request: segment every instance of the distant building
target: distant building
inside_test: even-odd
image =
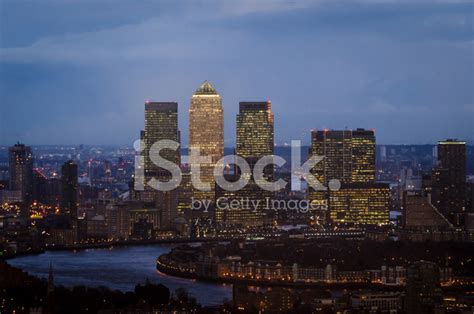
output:
[[[329,192],[329,211],[331,221],[336,224],[374,225],[385,225],[389,224],[389,206],[390,192],[388,184],[380,183],[353,183],[349,184],[343,184],[339,190]]]
[[[156,151],[152,148],[154,144],[162,140],[168,140],[180,143],[180,137],[178,127],[178,104],[175,102],[145,102],[145,129],[142,135],[146,147],[142,153],[145,163],[144,175],[145,173],[145,190],[142,194],[142,200],[156,203],[160,208],[163,215],[162,223],[162,227],[167,228],[171,228],[172,222],[177,216],[177,196],[176,191],[160,191],[150,185],[152,179],[164,182],[171,180],[171,174],[168,170],[159,167],[152,161],[152,156],[159,156],[179,166],[180,164],[180,148],[175,150],[169,149],[164,149],[160,152]]]
[[[332,180],[337,180],[343,184],[371,184],[375,182],[375,134],[373,130],[358,129],[354,130],[324,130],[312,131],[311,136],[311,146],[309,154],[311,156],[315,155],[325,157],[310,171],[322,185],[327,188]],[[328,190],[314,190],[311,186],[308,190],[308,199],[313,202],[319,202],[326,201],[330,198]],[[324,221],[328,218],[324,213],[318,214],[320,220]],[[355,189],[351,193],[353,194],[352,201],[356,200]],[[331,215],[332,220],[337,217],[332,214]],[[337,216],[346,215],[341,212]]]
[[[216,185],[216,198],[215,219],[216,223],[226,226],[232,226],[249,227],[262,226],[271,223],[271,219],[269,214],[270,210],[265,208],[266,204],[266,197],[270,197],[269,192],[262,189],[254,182],[250,182],[240,190],[236,191],[231,191],[223,189],[220,186]],[[236,175],[225,175],[224,178],[230,182],[238,180]],[[233,202],[237,202],[240,206],[231,206],[229,205]],[[255,209],[252,204],[258,204]]]
[[[380,313],[396,313],[401,310],[402,306],[402,298],[400,292],[389,292],[365,291],[354,293],[351,297],[351,304],[353,309],[362,310]]]
[[[403,228],[413,230],[420,230],[424,231],[428,229],[433,230],[448,230],[453,228],[453,226],[438,210],[431,202],[431,195],[426,196],[420,195],[408,195],[406,192],[404,195]]]
[[[261,226],[269,223],[269,212],[264,210],[266,199],[272,197],[273,193],[260,188],[257,184],[253,174],[254,167],[258,160],[265,156],[269,156],[274,154],[274,119],[271,110],[271,104],[268,100],[267,102],[240,102],[239,107],[239,112],[236,119],[236,155],[243,158],[249,164],[251,173],[247,174],[242,173],[236,166],[236,175],[229,179],[232,175],[228,176],[229,181],[233,181],[237,180],[239,176],[245,175],[249,180],[248,184],[242,189],[234,192],[230,191],[223,191],[220,187],[216,186],[216,200],[220,197],[226,197],[228,202],[237,199],[243,199],[259,203],[258,209],[248,209],[244,208],[223,210],[222,208],[216,208],[216,222],[228,225],[253,226]],[[273,180],[273,164],[262,169],[265,180]]]
[[[130,221],[130,206],[126,203],[119,202],[121,203],[112,203],[107,205],[105,215],[106,213],[107,231],[108,239],[122,240],[126,240],[130,235],[131,230]]]
[[[9,189],[15,191],[20,191],[22,201],[27,204],[31,201],[33,189],[33,171],[33,155],[30,147],[23,144],[18,143],[13,146],[9,147],[9,172],[10,174]]]
[[[72,220],[77,219],[77,206],[78,184],[78,165],[71,160],[69,160],[62,165],[61,170],[61,187],[62,185],[61,194],[61,205],[60,209],[62,214],[69,215]]]
[[[312,131],[311,136],[311,142],[310,155],[324,156],[324,159],[315,166],[313,172],[323,185],[327,185],[331,179],[336,179],[344,183],[373,183],[375,180],[375,134],[373,130],[357,129],[355,130],[326,130]]]
[[[190,151],[189,158],[189,162],[191,166],[200,164],[200,175],[203,186],[197,186],[197,183],[194,184],[194,199],[205,200],[215,201],[215,195],[214,191],[215,183],[213,172],[214,167],[224,155],[224,132],[223,127],[224,121],[221,101],[221,97],[208,81],[205,81],[196,91],[191,98],[191,103],[189,111],[189,147]],[[200,149],[200,156],[209,156],[211,159],[209,163],[201,163],[192,156],[191,149]],[[210,191],[201,191],[205,185],[210,185]]]
[[[244,158],[249,164],[252,172],[256,162],[264,156],[273,155],[274,149],[274,123],[273,114],[271,111],[271,101],[266,102],[240,102],[239,107],[239,112],[236,119],[236,155]],[[273,167],[267,167],[266,175],[272,176],[273,172]]]
[[[178,118],[178,104],[175,102],[145,102],[145,128],[144,132],[145,152],[145,177],[148,181],[152,177],[168,177],[169,173],[166,169],[161,169],[153,163],[150,157],[152,153],[158,153],[150,151],[152,145],[161,140],[171,140],[179,143]],[[160,156],[167,160],[179,165],[180,161],[180,148],[175,151],[168,149],[166,149],[160,152]]]
[[[438,160],[438,164],[433,170],[432,178],[433,190],[433,198],[434,204],[454,225],[459,226],[463,224],[463,217],[466,211],[467,202],[466,201],[466,147],[465,142],[454,140],[439,141],[437,150]]]

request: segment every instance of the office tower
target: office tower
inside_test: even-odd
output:
[[[328,130],[312,131],[311,136],[311,142],[310,155],[324,156],[324,159],[317,164],[311,171],[314,176],[327,188],[331,180],[339,180],[342,184],[359,183],[356,189],[349,188],[349,190],[344,192],[353,195],[348,198],[353,200],[355,191],[373,191],[372,185],[375,181],[375,138],[374,131],[361,129],[355,130]],[[318,205],[329,200],[329,196],[328,191],[318,191],[308,188],[308,197],[310,201]],[[338,222],[347,219],[339,218],[342,214],[336,208],[336,212],[329,215]],[[323,222],[329,217],[324,213],[319,213],[319,220]],[[363,188],[360,184],[368,184]],[[357,221],[351,218],[352,223]],[[366,218],[361,218],[364,222]]]
[[[61,213],[64,214],[69,215],[72,220],[77,219],[77,204],[78,182],[78,169],[77,165],[71,159],[62,165],[61,170],[61,187],[62,185],[61,194]]]
[[[433,195],[434,204],[447,219],[451,221],[454,225],[458,226],[462,224],[462,219],[466,210],[466,147],[465,142],[454,140],[438,141],[437,153],[438,159],[438,165],[434,168],[432,173]]]
[[[273,155],[274,147],[274,126],[273,114],[271,111],[271,103],[269,102],[240,102],[239,107],[239,112],[236,119],[236,155],[244,158],[249,165],[252,173],[257,161],[264,156]],[[219,196],[224,196],[230,200],[235,199],[245,199],[259,204],[258,208],[249,209],[243,208],[224,210],[216,208],[216,222],[228,225],[255,226],[261,226],[269,223],[268,213],[264,212],[265,200],[272,197],[272,193],[262,189],[258,186],[252,174],[244,174],[240,172],[240,169],[236,168],[235,174],[246,175],[249,180],[248,184],[241,190],[235,192],[219,190]],[[273,180],[273,165],[269,165],[263,169],[266,180]],[[232,180],[237,180],[239,176],[233,176]]]
[[[389,203],[390,193],[388,184],[380,183],[344,183],[338,191],[329,191],[329,204],[331,221],[336,224],[372,225],[385,225],[389,224]]]
[[[171,140],[179,143],[178,118],[178,108],[176,102],[145,102],[145,128],[144,132],[145,152],[145,177],[148,181],[152,177],[168,178],[170,174],[167,170],[160,168],[151,161],[150,156],[150,149],[152,145],[161,140]],[[180,153],[179,148],[175,151],[170,149],[165,149],[160,152],[160,156],[178,165],[179,165]]]
[[[405,307],[405,311],[409,314],[442,313],[443,298],[440,283],[440,272],[437,264],[430,262],[420,261],[415,263],[408,268],[407,275]]]
[[[359,183],[375,182],[375,135],[373,130],[357,129],[352,132],[352,161],[351,182],[356,183],[361,182]]]
[[[324,130],[320,131],[312,131],[311,136],[311,142],[310,155],[324,156],[324,159],[317,164],[313,169],[312,172],[325,187],[331,179],[336,179],[345,183],[350,183],[352,178],[352,163],[353,159],[352,154],[352,132],[348,130],[339,131],[333,130]]]
[[[149,185],[149,181],[153,178],[158,181],[165,182],[171,180],[171,174],[168,170],[158,167],[150,158],[151,154],[156,153],[151,150],[152,146],[159,141],[164,140],[170,140],[179,143],[178,116],[178,106],[176,102],[147,102],[145,105],[145,128],[143,136],[145,147],[143,154],[145,163],[145,190],[142,194],[142,200],[149,202],[155,202],[160,211],[161,216],[161,228],[171,229],[172,222],[176,218],[177,196],[176,191],[158,191]],[[164,149],[159,152],[161,157],[179,166],[180,160],[180,148],[175,150],[169,149]]]
[[[274,123],[273,114],[271,111],[271,101],[266,102],[240,102],[239,107],[239,113],[236,120],[237,133],[236,136],[236,155],[243,157],[249,164],[252,171],[255,164],[262,156],[273,155],[274,147]],[[273,172],[273,167],[267,167],[266,174],[271,176]]]
[[[30,147],[19,143],[9,147],[9,172],[10,174],[9,189],[15,191],[19,191],[22,201],[27,205],[31,201],[33,189],[33,155]],[[26,211],[24,214],[27,215]]]
[[[223,117],[223,112],[220,95],[216,91],[209,82],[205,81],[196,91],[192,96],[189,112],[189,161],[192,168],[199,163],[201,168],[200,176],[204,186],[195,186],[199,184],[194,183],[194,199],[209,200],[214,201],[215,193],[214,194],[215,182],[213,172],[214,167],[224,154]],[[211,162],[201,164],[191,154],[192,149],[200,149],[200,156],[210,156]],[[201,191],[205,185],[210,185],[211,191]]]
[[[336,179],[344,183],[371,183],[375,181],[375,135],[373,130],[357,129],[353,131],[349,130],[332,130],[312,131],[311,138],[311,145],[310,154],[313,155],[325,156],[323,160],[315,166],[313,173],[315,173],[318,179],[323,185],[327,185],[331,179]]]

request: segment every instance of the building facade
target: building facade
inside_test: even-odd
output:
[[[467,210],[466,193],[466,143],[461,141],[454,140],[438,141],[437,151],[438,159],[438,164],[433,170],[432,176],[433,192],[433,205],[438,208],[448,220],[456,226],[462,225],[464,215]]]
[[[222,105],[220,96],[210,83],[206,81],[195,91],[191,98],[191,103],[189,111],[189,162],[192,167],[200,166],[200,176],[202,184],[194,183],[194,198],[198,199],[214,201],[215,197],[215,181],[213,173],[214,167],[224,155],[224,135],[223,126],[224,122]],[[200,150],[200,156],[210,156],[210,162],[200,163],[197,159],[193,157],[192,150]],[[211,190],[205,191],[206,187]]]
[[[78,181],[78,165],[71,160],[69,160],[62,165],[61,170],[61,205],[60,209],[62,214],[67,215],[73,220],[77,219],[77,209]]]
[[[9,172],[10,174],[9,189],[15,191],[20,191],[22,202],[27,203],[31,201],[33,189],[33,155],[30,147],[23,144],[18,143],[13,146],[9,147]]]

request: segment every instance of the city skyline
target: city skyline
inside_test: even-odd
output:
[[[271,100],[275,117],[275,139],[278,146],[297,138],[309,145],[309,129],[375,128],[380,144],[434,144],[441,138],[456,138],[472,142],[473,86],[472,35],[472,3],[460,1],[455,3],[420,1],[414,3],[385,1],[357,1],[350,3],[311,2],[264,1],[257,5],[246,1],[233,4],[201,3],[188,5],[138,4],[131,9],[125,2],[115,2],[113,15],[109,13],[110,4],[101,3],[94,8],[97,13],[82,23],[75,11],[90,8],[88,3],[75,4],[56,2],[38,8],[33,4],[4,1],[1,6],[3,29],[16,32],[3,32],[0,43],[1,85],[0,145],[8,145],[17,141],[33,144],[99,144],[132,145],[141,124],[141,105],[146,100],[178,102],[183,146],[187,146],[186,112],[189,108],[189,98],[197,85],[207,78],[221,94],[224,113],[224,138],[226,148],[234,145],[235,116],[240,101]],[[21,16],[34,10],[39,16],[27,23]],[[21,117],[23,123],[18,123],[7,116]]]

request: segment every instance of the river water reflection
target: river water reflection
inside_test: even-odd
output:
[[[123,291],[132,291],[136,284],[143,284],[147,278],[153,283],[162,283],[173,292],[180,287],[186,288],[202,305],[212,305],[221,304],[224,299],[232,300],[232,285],[226,285],[202,282],[169,276],[158,272],[155,267],[155,261],[158,256],[168,252],[172,249],[173,245],[147,245],[145,246],[137,246],[117,247],[106,249],[91,249],[76,251],[48,251],[43,254],[19,257],[9,260],[8,263],[38,277],[47,278],[50,262],[53,266],[55,284],[70,287],[78,285],[83,285],[93,287],[102,286]]]

